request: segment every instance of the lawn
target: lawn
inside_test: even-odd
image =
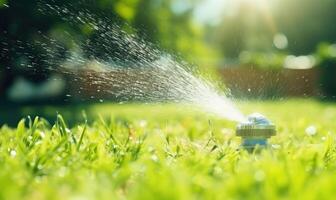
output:
[[[271,147],[258,153],[250,154],[243,150],[239,150],[240,139],[234,136],[235,124],[198,111],[191,111],[184,105],[123,105],[97,104],[72,111],[69,107],[48,107],[44,109],[54,114],[54,120],[45,120],[41,118],[26,118],[19,121],[15,129],[3,124],[0,130],[0,199],[174,199],[333,199],[336,194],[336,145],[335,141],[336,125],[336,104],[310,100],[288,100],[286,101],[249,102],[239,102],[238,106],[244,113],[261,112],[270,118],[277,126],[277,135],[270,139]],[[23,108],[23,113],[30,114],[37,108]],[[76,114],[76,122],[70,123]],[[56,109],[60,115],[55,114]]]

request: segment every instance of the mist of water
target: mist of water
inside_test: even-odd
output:
[[[58,16],[68,23],[76,26],[81,25],[88,28],[94,32],[94,37],[88,38],[83,40],[79,40],[71,34],[65,31],[55,33],[53,37],[40,34],[41,38],[34,42],[42,49],[40,56],[51,70],[61,71],[66,74],[72,76],[74,81],[78,81],[87,85],[80,88],[84,91],[86,87],[97,88],[96,93],[103,91],[112,97],[121,101],[164,102],[171,102],[188,103],[201,108],[206,111],[226,119],[237,121],[242,121],[246,118],[234,105],[230,99],[222,92],[214,87],[211,83],[200,76],[192,70],[188,64],[167,53],[161,51],[154,45],[145,41],[134,34],[127,33],[119,26],[110,21],[107,17],[94,15],[87,9],[77,11],[71,4],[59,6],[49,3],[45,3],[38,8],[42,13],[51,12]],[[68,47],[61,43],[63,39]],[[66,59],[59,59],[63,57]]]

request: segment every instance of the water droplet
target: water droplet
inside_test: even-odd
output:
[[[305,130],[306,134],[310,136],[312,136],[316,135],[317,132],[317,128],[313,125],[308,126]]]
[[[261,182],[265,179],[265,175],[264,171],[260,170],[259,170],[255,172],[254,177],[257,182]]]
[[[281,147],[281,145],[277,144],[273,144],[270,146],[274,149],[280,149]]]
[[[158,162],[160,160],[158,158],[155,154],[151,156],[151,160],[154,162]]]
[[[142,127],[148,126],[147,125],[147,121],[145,120],[140,120],[139,122],[139,126]]]
[[[15,157],[17,155],[16,151],[12,149],[13,150],[9,150],[11,151],[9,152],[11,157]]]

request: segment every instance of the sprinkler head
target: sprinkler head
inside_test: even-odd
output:
[[[275,125],[262,115],[258,113],[253,113],[247,117],[247,121],[242,122],[236,126],[236,135],[242,137],[242,147],[250,152],[254,150],[256,146],[258,146],[262,148],[267,147],[267,139],[276,134],[276,132]]]

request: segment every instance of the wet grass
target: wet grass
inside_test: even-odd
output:
[[[291,100],[287,101],[239,103],[239,107],[246,113],[257,111],[263,113],[276,123],[278,134],[271,139],[272,147],[257,154],[249,154],[242,150],[237,150],[240,140],[234,136],[235,123],[229,122],[194,111],[188,111],[184,106],[166,105],[121,105],[99,104],[84,108],[87,114],[78,110],[79,120],[71,126],[68,126],[69,116],[60,114],[71,112],[66,108],[47,108],[53,113],[58,109],[59,115],[54,114],[54,120],[45,120],[41,118],[26,117],[19,122],[15,129],[4,125],[0,130],[0,199],[280,199],[334,199],[336,183],[336,106],[331,103],[325,103],[309,100]]]

